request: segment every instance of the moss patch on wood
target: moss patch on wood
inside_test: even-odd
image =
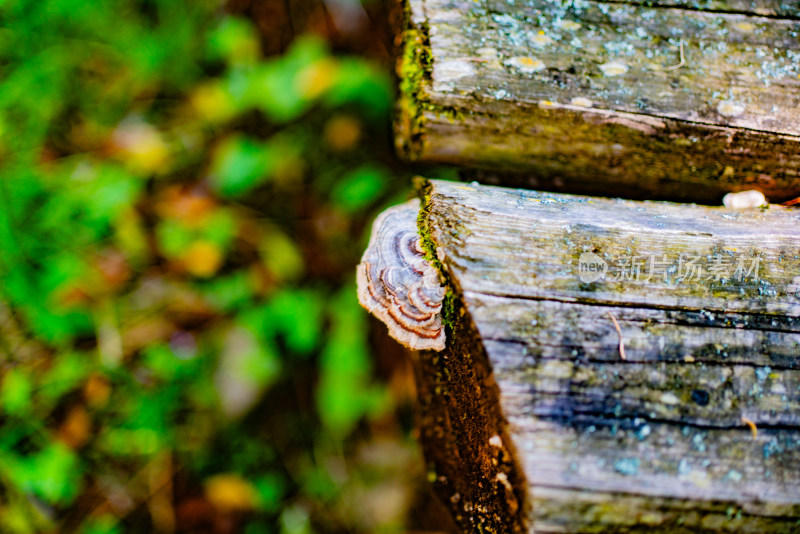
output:
[[[442,308],[442,321],[446,328],[453,328],[462,312],[462,307],[452,280],[446,268],[436,253],[436,245],[432,236],[428,217],[430,202],[430,183],[422,178],[417,178],[414,185],[418,195],[421,199],[421,207],[417,222],[423,249],[425,250],[425,257],[439,272],[440,280],[446,289],[446,293]]]
[[[418,151],[416,147],[420,142],[423,129],[423,110],[427,104],[425,83],[431,79],[432,59],[427,25],[414,26],[411,20],[410,8],[407,3],[404,10],[402,35],[402,49],[397,60],[397,74],[399,78],[399,94],[396,107],[395,135],[396,147],[399,154],[409,157]]]

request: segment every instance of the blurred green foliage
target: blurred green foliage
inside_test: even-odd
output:
[[[217,1],[131,0],[80,2],[73,0],[11,0],[0,5],[0,368],[0,532],[258,532],[365,531],[402,528],[403,500],[380,484],[410,478],[402,461],[415,453],[403,435],[376,447],[389,461],[359,456],[358,427],[389,414],[396,400],[374,376],[365,317],[354,298],[353,270],[364,244],[368,223],[380,207],[404,197],[385,152],[392,93],[386,70],[361,58],[333,55],[322,37],[300,36],[283,55],[263,58],[256,26],[245,18],[229,16]]]

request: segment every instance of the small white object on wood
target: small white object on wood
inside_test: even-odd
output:
[[[768,201],[762,192],[755,190],[738,192],[726,194],[723,198],[723,204],[726,208],[733,209],[745,209],[756,208],[768,205]]]

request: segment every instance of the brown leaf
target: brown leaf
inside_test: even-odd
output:
[[[81,448],[88,441],[90,436],[92,423],[89,415],[83,405],[75,405],[68,413],[66,418],[59,428],[57,435],[57,439],[73,449]]]

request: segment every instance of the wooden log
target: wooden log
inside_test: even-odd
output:
[[[774,203],[800,196],[800,6],[797,2],[736,0],[662,0],[653,2],[520,0],[406,0],[403,52],[397,66],[401,82],[396,136],[399,152],[412,160],[448,163],[481,169],[480,178],[505,185],[635,198],[668,199],[718,204],[725,192],[758,188]]]
[[[417,373],[422,411],[421,434],[433,485],[465,532],[798,532],[800,528],[800,211],[777,207],[739,211],[690,205],[591,198],[431,180],[422,187],[423,204],[419,225],[424,247],[445,278],[449,293],[443,305],[448,347],[442,352],[420,352]]]

